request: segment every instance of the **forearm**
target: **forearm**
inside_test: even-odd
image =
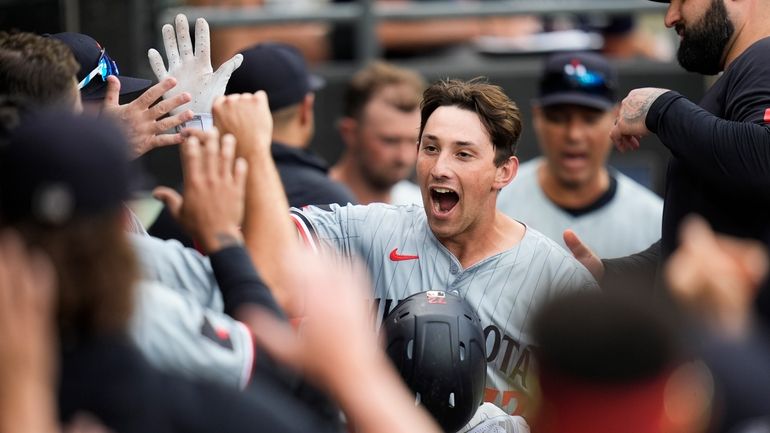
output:
[[[285,269],[284,257],[288,256],[293,248],[297,248],[296,232],[288,215],[289,205],[268,146],[255,151],[247,157],[249,168],[246,191],[246,206],[243,230],[246,246],[256,266],[268,287],[272,290],[278,305],[289,311],[286,307],[290,301],[283,284],[284,276],[289,272],[296,272],[296,269]]]
[[[652,105],[646,118],[646,126],[652,132],[656,133],[673,154],[689,166],[695,168],[705,177],[739,186],[746,186],[765,190],[770,187],[770,128],[756,123],[731,121],[718,118],[675,92],[667,92],[659,97]]]
[[[23,380],[23,375],[17,374],[2,381],[2,390],[0,390],[0,431],[4,433],[25,433],[29,432],[42,433],[53,433],[59,431],[56,421],[56,413],[53,387],[41,382],[40,378],[35,378],[33,383]]]

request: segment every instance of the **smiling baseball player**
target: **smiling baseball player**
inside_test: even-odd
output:
[[[297,247],[296,232],[312,247],[332,246],[342,254],[363,259],[371,273],[379,319],[409,295],[434,288],[459,293],[477,310],[484,328],[488,366],[485,399],[496,403],[510,413],[524,413],[532,384],[530,374],[535,361],[530,347],[529,320],[536,308],[546,300],[563,292],[596,288],[596,283],[584,267],[550,239],[495,210],[498,191],[514,179],[518,166],[514,148],[522,127],[517,107],[498,87],[479,81],[464,82],[453,80],[436,83],[426,90],[422,104],[417,172],[425,207],[387,205],[311,207],[291,211],[296,230],[288,224],[283,209],[288,207],[265,139],[259,139],[266,131],[255,132],[254,118],[264,127],[269,127],[266,98],[263,93],[239,95],[218,100],[213,107],[215,121],[220,128],[235,135],[250,166],[244,234],[250,252],[277,299],[292,314],[297,296],[284,288],[285,277],[298,271],[282,261],[288,251]]]

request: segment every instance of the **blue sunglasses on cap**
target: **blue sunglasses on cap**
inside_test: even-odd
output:
[[[107,55],[105,49],[102,49],[97,65],[83,80],[78,83],[78,89],[82,89],[89,84],[92,79],[97,76],[100,76],[104,83],[109,75],[119,75],[119,71],[116,62]]]

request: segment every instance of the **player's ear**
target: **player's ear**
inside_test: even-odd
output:
[[[313,111],[314,103],[314,93],[307,93],[303,99],[300,104],[300,119],[303,125],[309,122],[312,122],[314,114],[314,109]]]
[[[506,161],[495,168],[495,179],[493,189],[500,190],[511,182],[515,177],[518,171],[519,163],[517,156],[510,156]]]
[[[355,137],[357,126],[357,122],[354,118],[350,117],[344,117],[339,120],[337,125],[339,133],[342,139],[345,143],[346,147],[350,148],[355,145]]]

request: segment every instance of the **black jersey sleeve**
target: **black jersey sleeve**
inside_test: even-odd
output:
[[[733,121],[721,119],[688,100],[676,92],[670,91],[660,96],[653,104],[646,118],[646,124],[649,130],[657,135],[678,159],[707,178],[730,185],[767,190],[770,186],[770,126],[751,122]],[[770,98],[765,103],[770,109]]]
[[[602,263],[605,269],[605,273],[600,285],[604,291],[611,291],[626,290],[646,292],[652,292],[656,284],[656,279],[661,253],[661,241],[659,240],[643,251],[629,256],[611,259],[603,259]]]

